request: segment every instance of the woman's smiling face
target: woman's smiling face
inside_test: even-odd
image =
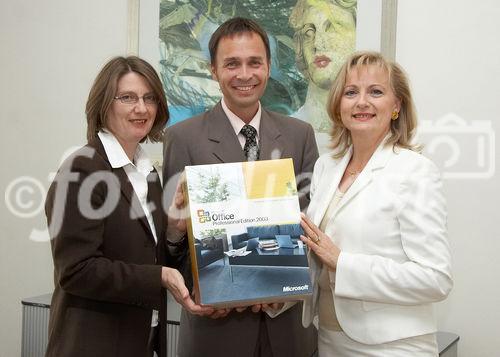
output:
[[[127,153],[131,150],[133,153],[141,140],[148,135],[155,121],[157,110],[157,104],[148,103],[144,101],[144,96],[154,94],[147,81],[143,76],[135,72],[129,72],[118,79],[116,97],[127,95],[136,96],[140,98],[136,103],[127,104],[121,102],[118,98],[114,100],[108,113],[106,124],[107,129],[113,133]]]
[[[394,111],[399,112],[400,108],[400,102],[391,88],[389,75],[387,71],[381,67],[376,65],[361,65],[352,69],[347,75],[343,93],[340,103],[340,112],[343,125],[349,130],[353,139],[357,136],[361,136],[365,138],[383,139],[390,129],[391,116]]]

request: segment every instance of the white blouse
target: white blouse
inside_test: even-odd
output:
[[[318,305],[319,311],[319,326],[322,328],[333,331],[342,331],[341,327],[337,319],[335,312],[335,307],[333,301],[333,292],[335,289],[335,272],[330,272],[327,266],[323,265],[321,271],[318,283],[320,289],[319,292],[319,301]],[[344,195],[337,187],[334,195],[322,220],[319,227],[321,231],[325,232],[330,223],[330,221],[332,214]]]

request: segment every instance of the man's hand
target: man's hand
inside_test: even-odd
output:
[[[174,243],[179,241],[185,237],[187,229],[186,220],[188,216],[186,205],[184,199],[184,195],[182,183],[184,177],[182,176],[179,180],[176,189],[172,202],[168,210],[167,238],[170,242]]]
[[[209,316],[210,318],[215,319],[226,317],[232,309],[230,308],[226,308],[222,309],[218,309],[216,310],[211,314]]]
[[[234,310],[240,313],[244,311],[249,307],[250,307],[252,312],[257,313],[261,311],[275,310],[279,310],[284,307],[284,303],[274,303],[268,304],[262,303],[264,304],[257,304],[249,306],[245,306],[235,307]],[[210,317],[215,319],[227,316],[227,314],[232,310],[231,308],[228,308],[224,309],[216,310],[213,314],[208,317]]]
[[[250,306],[252,312],[257,313],[261,311],[275,310],[279,310],[284,307],[284,303],[274,303],[266,304],[268,303],[264,303],[262,304],[257,304]],[[237,307],[234,309],[238,312],[242,312],[246,310],[249,306],[243,306],[241,307]]]
[[[162,272],[161,276],[162,282],[162,286],[170,291],[176,301],[184,307],[188,311],[192,314],[203,316],[208,316],[214,314],[215,311],[214,308],[206,306],[198,305],[193,301],[186,286],[183,278],[181,274],[175,269],[170,268],[166,267],[162,267]]]

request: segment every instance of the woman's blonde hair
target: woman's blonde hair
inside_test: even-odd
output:
[[[169,113],[167,104],[161,81],[153,67],[147,61],[135,56],[129,56],[127,57],[116,57],[107,62],[97,76],[90,91],[86,106],[87,125],[87,139],[89,142],[97,137],[97,133],[103,128],[107,128],[107,115],[116,94],[119,80],[127,73],[134,72],[144,77],[154,94],[158,100],[157,111],[153,125],[147,137],[152,142],[158,142],[162,140],[164,129],[169,117]],[[140,141],[142,142],[146,140],[146,136]]]
[[[420,146],[413,144],[412,140],[414,136],[417,125],[417,118],[407,76],[404,71],[397,63],[386,60],[380,53],[363,51],[355,53],[349,57],[339,71],[336,78],[331,87],[327,104],[327,111],[329,116],[333,123],[331,134],[331,146],[334,151],[334,157],[338,158],[343,156],[352,142],[350,131],[343,125],[340,112],[340,106],[341,100],[344,94],[344,90],[348,74],[362,66],[369,66],[373,65],[378,66],[388,73],[389,83],[394,94],[400,102],[401,107],[399,113],[399,117],[395,120],[391,120],[390,127],[390,135],[385,144],[413,150],[419,150]]]

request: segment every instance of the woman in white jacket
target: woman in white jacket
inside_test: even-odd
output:
[[[328,104],[329,115],[334,125],[331,135],[334,152],[323,155],[316,163],[311,186],[311,204],[301,223],[306,234],[301,238],[311,250],[309,257],[314,289],[312,297],[304,304],[303,323],[308,326],[315,316],[319,317],[319,356],[437,356],[436,325],[431,303],[445,299],[453,285],[451,274],[449,245],[446,236],[446,209],[439,172],[433,163],[418,153],[412,140],[416,125],[416,117],[407,78],[399,66],[386,60],[379,53],[359,52],[350,57],[340,71],[332,87]]]

